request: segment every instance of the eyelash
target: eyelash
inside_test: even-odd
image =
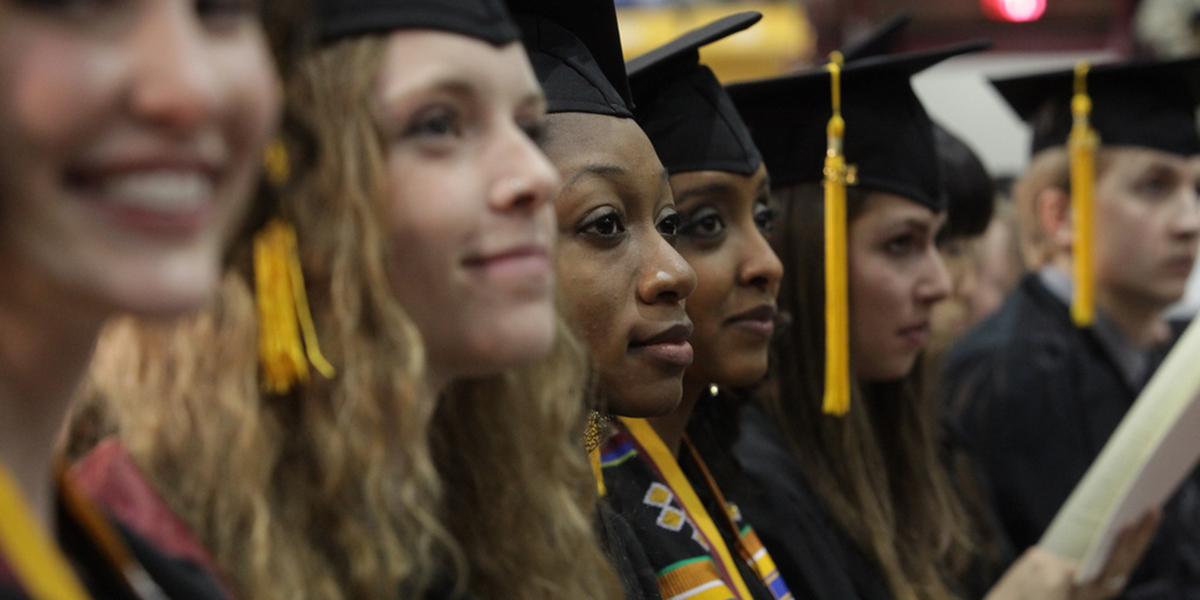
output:
[[[681,233],[683,226],[683,218],[673,209],[666,209],[655,225],[656,229],[669,243],[674,244]]]
[[[457,111],[449,107],[443,106],[436,106],[419,112],[404,132],[404,137],[411,137],[437,139],[449,136],[457,136],[461,134],[461,128]],[[435,124],[442,126],[435,128]]]
[[[775,224],[779,216],[779,211],[775,208],[770,206],[765,203],[761,203],[756,207],[755,218],[756,223],[761,233],[768,234],[773,232]]]
[[[589,214],[577,227],[577,233],[582,236],[595,238],[606,241],[614,241],[625,235],[626,229],[622,217],[619,212],[610,207],[605,207]],[[600,227],[613,230],[610,232],[601,232]]]
[[[715,209],[710,207],[701,207],[691,212],[683,219],[683,223],[678,232],[679,236],[684,237],[709,240],[721,237],[725,230],[725,223],[719,212]]]

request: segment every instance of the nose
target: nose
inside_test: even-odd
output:
[[[1181,202],[1180,212],[1172,218],[1170,222],[1176,235],[1190,240],[1200,236],[1200,187],[1194,186],[1187,186]]]
[[[209,119],[218,106],[219,88],[219,75],[213,65],[209,35],[191,3],[155,2],[141,21],[131,42],[134,46],[131,50],[136,59],[130,93],[132,107],[135,114],[168,129],[184,133],[192,131]]]
[[[946,298],[950,293],[951,280],[948,270],[939,252],[932,245],[930,249],[925,255],[925,266],[915,288],[915,292],[918,302],[930,305],[934,304]]]
[[[762,233],[756,227],[750,229],[751,233],[747,238],[747,242],[743,247],[743,253],[738,272],[738,280],[741,285],[758,288],[768,292],[773,296],[777,295],[780,282],[783,276],[783,267],[782,263]]]
[[[489,201],[493,208],[500,211],[515,210],[532,211],[549,203],[557,194],[561,186],[560,175],[543,151],[519,128],[514,125],[506,128],[507,143],[499,144],[494,164],[503,165],[491,185]]]
[[[643,261],[639,274],[637,290],[638,298],[642,303],[650,305],[662,303],[680,303],[695,290],[697,283],[695,272],[672,245],[665,240],[656,230],[647,235],[647,251],[642,253]]]

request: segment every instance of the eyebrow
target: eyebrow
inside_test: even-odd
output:
[[[729,195],[734,191],[733,186],[726,182],[718,181],[687,190],[675,198],[676,204],[680,204],[694,197],[703,197],[719,195]]]
[[[581,180],[589,176],[597,176],[605,178],[615,178],[624,176],[627,172],[626,168],[613,164],[602,163],[600,164],[592,164],[586,165],[572,176],[563,186],[563,191],[570,188]]]

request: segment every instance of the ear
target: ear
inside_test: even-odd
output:
[[[1045,234],[1047,242],[1054,250],[1055,255],[1069,252],[1072,244],[1072,228],[1070,208],[1070,197],[1067,192],[1057,187],[1048,187],[1040,192],[1035,199],[1035,209],[1040,227]]]

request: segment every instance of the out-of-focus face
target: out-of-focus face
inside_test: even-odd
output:
[[[696,275],[672,245],[681,221],[676,213],[667,176],[648,138],[633,120],[582,113],[562,113],[548,116],[546,150],[566,182],[555,203],[560,243],[556,264],[564,310],[573,329],[585,341],[610,413],[643,417],[665,414],[675,409],[681,398],[683,372],[693,361],[693,348],[687,341],[693,329],[683,303],[696,286]]]
[[[85,312],[93,319],[119,310],[159,316],[197,307],[212,296],[220,275],[222,252],[245,210],[259,171],[261,150],[276,125],[279,104],[277,79],[253,1],[131,0],[118,1],[0,0],[0,200],[0,286],[11,299],[19,289],[68,319]]]
[[[1160,310],[1181,298],[1195,260],[1200,232],[1200,203],[1197,192],[1200,182],[1194,163],[1187,158],[1149,149],[1130,147],[1106,147],[1104,151],[1104,167],[1098,176],[1095,190],[1094,227],[1095,274],[1098,299],[1116,299],[1126,305],[1130,303]]]
[[[698,287],[687,299],[687,312],[695,327],[691,341],[696,359],[685,375],[700,382],[729,386],[743,386],[755,383],[766,373],[776,310],[775,302],[784,268],[763,234],[770,232],[776,213],[772,206],[765,166],[761,167],[751,176],[715,171],[703,171],[675,174],[670,177],[671,188],[683,220],[678,246],[679,251],[696,273]]]
[[[979,276],[976,247],[978,240],[963,236],[955,236],[938,243],[938,249],[949,276],[949,291],[947,297],[933,306],[932,313],[929,345],[931,349],[943,350],[949,347],[972,325],[973,308]]]
[[[851,367],[856,375],[868,381],[898,380],[910,372],[917,357],[929,339],[932,307],[949,293],[949,277],[936,246],[936,234],[945,221],[945,213],[937,213],[904,197],[882,192],[871,192],[861,213],[848,224],[848,275],[850,346]]]
[[[431,378],[437,387],[456,377],[487,375],[538,360],[550,351],[556,334],[552,256],[555,239],[554,211],[550,202],[559,186],[558,174],[535,143],[546,105],[523,48],[517,42],[498,48],[470,37],[433,31],[404,30],[389,35],[377,85],[377,101],[385,133],[389,197],[386,213],[390,230],[394,289],[400,302],[414,320],[424,339]]]

